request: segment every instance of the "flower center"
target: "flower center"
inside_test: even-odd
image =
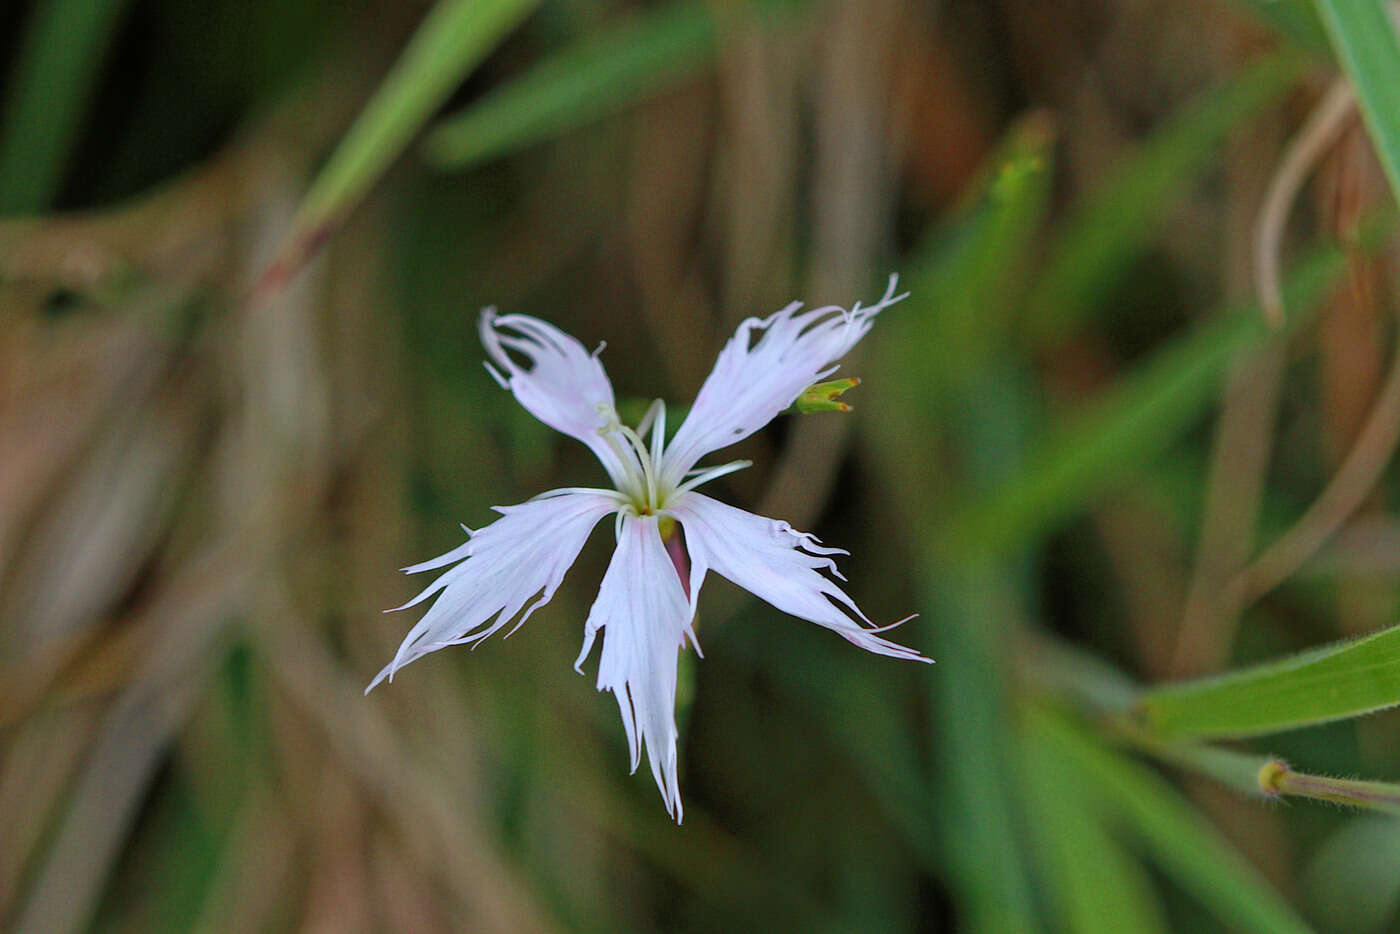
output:
[[[741,460],[709,468],[695,468],[685,472],[679,483],[666,479],[665,460],[666,412],[664,402],[658,398],[651,405],[636,429],[622,424],[614,406],[599,403],[597,410],[604,422],[597,430],[621,463],[621,474],[617,479],[617,489],[628,500],[623,509],[639,516],[661,513],[675,503],[677,497],[708,481],[751,465],[751,461]],[[649,444],[642,439],[650,432]]]
[[[664,451],[665,413],[664,403],[658,399],[653,402],[637,429],[622,424],[614,407],[601,403],[597,408],[605,423],[597,430],[622,463],[622,475],[618,479],[618,489],[628,500],[627,508],[637,515],[651,515],[665,508],[674,490],[662,481],[659,469]],[[650,447],[642,440],[649,429],[651,433]]]

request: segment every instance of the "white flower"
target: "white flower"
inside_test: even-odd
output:
[[[534,610],[549,601],[599,519],[614,513],[617,546],[585,625],[583,646],[575,666],[579,671],[600,631],[606,630],[599,666],[597,689],[612,691],[618,702],[635,772],[645,744],[653,774],[672,818],[681,820],[674,713],[679,651],[687,640],[700,653],[692,625],[705,573],[714,571],[785,612],[832,630],[860,648],[890,657],[928,661],[915,651],[886,640],[847,594],[823,571],[843,580],[830,555],[847,554],[783,523],[731,507],[695,491],[704,482],[750,465],[742,460],[714,467],[696,467],[701,457],[746,438],[791,405],[806,388],[835,372],[837,362],[867,333],[876,315],[908,295],[895,295],[897,277],[891,276],[885,295],[872,308],[825,307],[802,312],[797,302],[762,320],[747,318],[721,352],[684,422],[667,446],[664,404],[657,400],[636,430],[619,423],[610,382],[598,358],[572,337],[537,318],[483,311],[479,332],[492,361],[486,367],[538,420],[587,444],[612,479],[613,489],[568,488],[551,491],[519,505],[495,508],[502,516],[469,536],[468,542],[435,559],[406,569],[413,573],[452,566],[402,609],[437,598],[369,688],[415,659],[449,645],[477,643],[514,621],[517,629]],[[529,361],[528,370],[510,352]]]

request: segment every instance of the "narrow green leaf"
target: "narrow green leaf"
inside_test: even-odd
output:
[[[406,49],[319,173],[299,207],[292,228],[263,279],[263,287],[276,287],[298,269],[338,223],[358,202],[463,79],[538,4],[539,0],[439,0],[422,22]]]
[[[1053,159],[1054,127],[1043,114],[1034,114],[1017,122],[1006,134],[953,225],[928,236],[907,262],[906,287],[921,318],[904,325],[898,341],[891,342],[916,376],[922,396],[971,372],[1010,327],[1013,296],[1009,292],[1018,280],[1006,271],[1023,265],[1031,241],[1041,228],[1047,204]]]
[[[1257,735],[1364,714],[1400,703],[1400,625],[1358,640],[1304,653],[1278,662],[1234,671],[1221,676],[1165,686],[1145,693],[1137,706],[1144,725],[1162,735],[1188,735],[1206,737],[1239,737]]]
[[[964,558],[984,557],[1004,551],[1044,531],[1108,493],[1135,466],[1145,464],[1166,449],[1193,424],[1212,400],[1222,371],[1237,353],[1271,334],[1256,308],[1248,307],[1218,314],[1160,353],[1047,440],[1022,474],[990,495],[977,497],[948,521],[943,543],[949,556]],[[1323,249],[1300,266],[1287,283],[1288,308],[1309,309],[1339,274],[1343,258],[1335,248]]]
[[[622,110],[674,86],[699,71],[713,55],[715,32],[712,16],[703,3],[681,0],[646,14],[631,23],[599,37],[586,39],[539,63],[523,76],[437,125],[423,141],[423,155],[439,168],[459,170],[515,151]]]
[[[902,314],[871,336],[878,349],[880,378],[863,390],[875,393],[875,401],[863,410],[862,427],[880,439],[872,447],[884,461],[897,487],[914,488],[927,483],[936,469],[929,442],[938,436],[940,411],[950,390],[975,373],[1005,344],[1012,327],[1019,280],[1005,271],[1021,267],[1042,224],[1052,172],[1053,127],[1041,114],[1019,120],[1005,135],[953,222],[928,234],[908,260],[902,279],[911,295]],[[920,443],[911,444],[907,426],[914,413],[928,421]],[[936,500],[924,497],[920,505],[932,510]]]
[[[1009,592],[1021,589],[994,569],[970,566],[948,573],[930,569],[920,593],[920,606],[931,608],[936,624],[937,677],[927,678],[931,713],[935,720],[935,746],[939,751],[938,824],[950,884],[971,930],[1009,932],[1036,930],[1029,860],[1017,794],[1019,766],[1009,727],[1006,673],[1001,653],[1007,644],[1005,621],[1015,616]]]
[[[1013,681],[1008,651],[1032,602],[1032,582],[1025,563],[953,565],[924,550],[918,605],[931,618],[938,677],[926,678],[935,749],[939,750],[938,823],[951,886],[972,931],[1024,932],[1038,927],[1031,893],[1034,885],[1018,787],[1020,766],[1009,708]],[[959,388],[958,398],[976,398],[978,415],[959,422],[953,443],[965,454],[969,482],[974,488],[993,483],[1020,468],[1029,394],[1023,374],[994,360]]]
[[[6,89],[6,101],[0,121],[0,214],[33,214],[50,207],[63,179],[64,171],[108,44],[127,0],[53,0],[33,5],[32,21],[27,29]]]
[[[1105,932],[1131,932],[1141,934],[1167,930],[1150,881],[1141,867],[1106,830],[1090,796],[1086,794],[1077,774],[1066,765],[1054,737],[1037,728],[1040,720],[1029,720],[1022,741],[1023,763],[1023,790],[1047,894],[1061,922],[1059,929],[1070,934],[1101,934]]]
[[[1159,776],[1107,749],[1061,717],[1042,710],[1030,710],[1026,716],[1038,720],[1036,728],[1053,740],[1056,749],[1087,793],[1092,793],[1109,813],[1139,839],[1154,861],[1174,880],[1226,923],[1257,934],[1308,934],[1310,928],[1259,875],[1178,792]]]
[[[1084,202],[1062,226],[1046,269],[1032,294],[1028,338],[1036,344],[1052,344],[1067,335],[1126,273],[1129,265],[1157,233],[1159,219],[1169,212],[1171,199],[1206,165],[1228,133],[1275,101],[1293,84],[1299,68],[1296,56],[1279,53],[1259,60],[1222,88],[1210,94],[1159,129],[1119,171]]]
[[[1397,36],[1400,16],[1389,17],[1384,0],[1316,0],[1317,7],[1339,60],[1357,95],[1362,113],[1393,193],[1400,201],[1400,40]]]

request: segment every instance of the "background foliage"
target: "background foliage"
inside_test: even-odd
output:
[[[1393,185],[1400,184],[1400,57],[1393,10],[1373,0],[975,2],[391,0],[51,0],[0,10],[0,590],[0,926],[14,931],[1309,931],[1360,934],[1400,929],[1400,719],[1382,711],[1400,701],[1400,537],[1390,459],[1400,434]],[[911,292],[848,360],[856,412],[790,417],[740,446],[756,467],[718,482],[724,497],[846,546],[851,592],[877,621],[920,613],[900,634],[940,662],[930,669],[865,655],[712,579],[697,624],[707,658],[681,668],[683,827],[672,826],[645,771],[630,778],[614,705],[570,668],[608,551],[599,531],[554,601],[508,642],[432,655],[365,699],[360,692],[412,621],[379,613],[416,592],[394,569],[448,549],[494,505],[601,478],[584,450],[532,420],[482,372],[473,316],[483,304],[540,315],[596,345],[625,399],[687,401],[736,322],[802,298],[818,304],[875,298],[892,268]]]

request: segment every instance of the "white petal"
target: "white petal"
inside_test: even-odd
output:
[[[868,332],[875,316],[908,295],[895,293],[898,278],[891,276],[885,295],[873,307],[863,308],[858,304],[849,311],[833,306],[800,312],[801,303],[794,303],[765,319],[747,318],[721,351],[713,369],[701,387],[691,411],[671,442],[666,456],[665,477],[672,486],[706,454],[739,441],[756,431],[793,403],[804,389],[834,373],[833,365]]]
[[[617,699],[627,737],[633,772],[640,763],[641,748],[645,744],[653,775],[671,816],[679,823],[682,813],[677,774],[677,733],[674,714],[679,652],[687,635],[691,638],[689,605],[674,566],[660,538],[657,516],[623,516],[619,526],[617,547],[587,620],[584,643],[576,667],[586,658],[600,629],[606,629],[599,665],[597,689],[612,691]]]
[[[598,432],[614,420],[614,395],[609,379],[596,354],[589,354],[578,340],[542,320],[522,314],[498,315],[492,307],[483,310],[479,323],[480,337],[495,366],[487,365],[495,377],[540,421],[587,444],[599,459],[616,485],[620,481],[622,468],[617,450]],[[531,367],[525,370],[506,351],[515,351],[531,360]]]
[[[874,633],[890,627],[876,629],[851,598],[821,571],[840,576],[830,555],[845,553],[840,550],[822,547],[813,536],[793,530],[787,523],[759,516],[692,492],[668,512],[681,523],[692,566],[692,593],[707,570],[712,570],[784,612],[831,629],[855,645],[872,652],[896,658],[929,661],[914,650],[885,640]]]
[[[438,595],[431,608],[410,631],[392,661],[373,679],[367,691],[411,661],[445,646],[484,639],[518,616],[517,628],[536,609],[549,601],[599,519],[618,508],[618,496],[611,491],[595,490],[551,494],[514,506],[496,508],[502,517],[474,533],[466,544],[409,570],[427,570],[460,560],[400,610]]]

